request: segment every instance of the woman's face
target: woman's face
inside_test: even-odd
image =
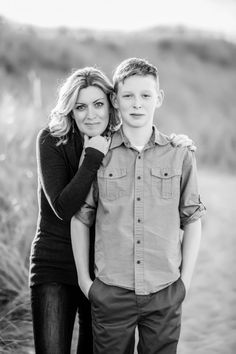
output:
[[[109,120],[109,103],[106,94],[99,88],[95,86],[90,86],[80,90],[75,106],[73,110],[73,116],[75,120],[79,130],[83,133],[91,137],[102,134],[105,130],[108,124]]]

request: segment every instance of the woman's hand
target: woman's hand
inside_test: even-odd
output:
[[[173,133],[172,133],[169,138],[170,138],[171,144],[174,146],[188,147],[190,151],[196,151],[197,148],[196,147],[191,139],[186,135],[181,134],[177,135]]]
[[[84,148],[90,147],[98,150],[101,152],[105,155],[106,155],[108,151],[110,146],[111,138],[105,137],[99,135],[94,137],[89,138],[87,135],[84,135]]]

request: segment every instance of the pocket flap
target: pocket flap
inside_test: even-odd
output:
[[[153,168],[151,169],[151,173],[152,175],[160,178],[165,179],[171,178],[175,176],[181,175],[181,170],[179,169],[167,168],[169,167],[164,168],[160,168],[156,167],[158,168]]]
[[[118,169],[114,168],[116,169],[108,169],[104,170],[102,169],[98,170],[98,177],[103,178],[107,178],[112,179],[119,178],[123,177],[127,175],[127,170],[126,168]]]

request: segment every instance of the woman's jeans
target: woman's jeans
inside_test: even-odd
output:
[[[35,348],[35,354],[70,354],[71,343],[76,312],[78,311],[79,315],[79,336],[78,340],[77,353],[82,354],[93,354],[92,341],[92,332],[90,306],[89,302],[78,287],[59,283],[45,283],[47,284],[36,285],[31,288],[31,300]]]

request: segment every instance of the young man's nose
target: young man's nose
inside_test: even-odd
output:
[[[137,109],[140,108],[141,108],[141,104],[140,99],[136,97],[135,99],[134,97],[133,107]]]

